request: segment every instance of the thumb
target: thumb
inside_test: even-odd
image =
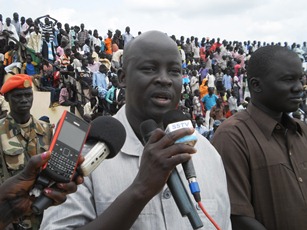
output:
[[[40,170],[43,165],[49,160],[51,156],[51,152],[49,151],[48,151],[41,154],[33,156],[30,159],[24,170],[22,171],[22,175],[25,179],[29,179],[36,178],[36,177]]]

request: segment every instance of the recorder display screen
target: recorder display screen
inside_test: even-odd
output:
[[[62,142],[72,148],[78,151],[79,152],[82,146],[86,133],[82,130],[74,125],[68,122],[64,121],[62,128],[59,134],[58,140]]]

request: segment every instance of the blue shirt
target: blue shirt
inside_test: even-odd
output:
[[[224,86],[226,90],[231,90],[232,86],[232,79],[230,75],[226,75],[226,73],[223,77],[222,81]]]
[[[211,109],[215,104],[216,106],[216,102],[218,98],[215,94],[212,94],[211,96],[208,94],[207,94],[202,98],[202,102],[205,104],[206,110],[211,110]]]
[[[36,74],[35,66],[31,63],[27,63],[26,66],[26,74],[32,76]]]
[[[99,93],[99,97],[104,98],[107,92],[107,85],[106,78],[106,74],[102,73],[98,71],[93,74],[92,83],[93,88],[97,87]]]

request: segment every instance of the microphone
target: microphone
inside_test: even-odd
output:
[[[126,139],[126,132],[124,126],[116,119],[110,116],[101,116],[94,119],[91,123],[91,128],[88,135],[87,140],[82,150],[81,154],[85,159],[78,169],[78,172],[84,176],[88,176],[93,170],[95,170],[104,159],[109,159],[115,157],[122,147]]]
[[[174,198],[176,204],[182,216],[187,216],[194,230],[203,227],[203,224],[197,212],[194,207],[192,202],[184,186],[180,176],[176,168],[174,168],[171,173],[167,181],[167,184]],[[154,120],[150,119],[141,123],[140,128],[141,134],[143,138],[143,143],[146,144],[150,137],[153,131],[158,127],[157,123]]]
[[[91,127],[88,135],[87,140],[83,148],[81,153],[85,159],[83,163],[79,166],[74,177],[76,177],[79,175],[88,176],[94,170],[95,170],[104,159],[109,159],[115,157],[122,147],[126,139],[126,132],[124,126],[116,119],[112,117],[108,116],[99,116],[91,122]],[[40,195],[35,201],[32,205],[32,209],[33,213],[37,214],[41,214],[47,208],[53,204],[53,200],[48,197],[44,195]],[[39,183],[40,183],[37,187],[41,186],[41,184],[48,185],[50,181],[46,178],[38,177]],[[32,191],[35,193],[41,193],[41,188],[40,191]],[[57,182],[55,182],[48,186],[51,186]],[[38,190],[35,187],[34,190]]]
[[[191,120],[181,111],[179,110],[172,110],[164,114],[163,119],[163,123],[165,130],[166,133],[171,132],[184,128],[193,127]],[[182,163],[182,167],[183,167],[186,178],[188,181],[191,193],[192,193],[194,198],[197,203],[201,201],[200,191],[198,183],[196,178],[196,174],[193,163],[192,159],[191,159],[186,162]],[[179,139],[174,143],[184,143],[193,146],[197,143],[197,138],[195,134],[192,134]]]

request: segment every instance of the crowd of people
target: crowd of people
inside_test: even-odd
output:
[[[63,24],[47,14],[36,19],[21,17],[19,21],[19,14],[15,12],[12,18],[7,17],[4,23],[0,14],[0,86],[2,85],[6,74],[25,73],[32,76],[34,85],[41,91],[50,91],[50,108],[60,105],[70,107],[70,111],[75,113],[76,107],[81,117],[89,121],[100,115],[114,115],[125,102],[125,89],[119,85],[117,79],[122,67],[122,57],[125,45],[135,37],[130,32],[130,26],[126,27],[123,35],[118,28],[113,35],[113,29],[108,29],[107,35],[100,35],[97,29],[87,30],[84,24],[71,26],[67,23]],[[261,47],[275,44],[256,41],[250,42],[229,41],[205,37],[199,39],[193,36],[186,38],[173,35],[170,37],[176,42],[182,58],[183,74],[183,83],[181,109],[190,114],[194,121],[199,115],[203,120],[205,130],[202,134],[206,136],[212,131],[214,120],[222,121],[236,112],[246,108],[249,98],[247,87],[246,64],[252,53]],[[286,42],[282,45],[297,53],[303,62],[307,56],[307,50],[306,41],[302,45],[293,43],[290,47]],[[301,109],[296,112],[296,116],[305,116],[305,107],[302,102]],[[223,99],[216,105],[217,98]],[[281,46],[281,42],[274,45]]]
[[[291,192],[303,197],[307,191],[303,183],[306,178],[304,167],[305,158],[301,155],[306,149],[304,142],[306,135],[306,74],[301,67],[307,56],[306,42],[301,44],[272,43],[229,41],[205,37],[201,39],[193,36],[187,38],[171,36],[155,31],[140,33],[134,38],[128,25],[123,34],[117,29],[113,35],[113,29],[108,29],[106,36],[100,36],[97,30],[87,30],[83,23],[79,26],[64,25],[48,15],[34,19],[21,17],[20,22],[18,13],[13,13],[13,20],[8,16],[3,24],[0,14],[0,76],[1,92],[10,105],[10,114],[4,117],[1,135],[2,150],[6,155],[1,164],[7,162],[11,177],[21,171],[29,159],[21,160],[12,153],[12,145],[2,146],[10,138],[8,127],[20,136],[15,141],[25,138],[19,149],[27,149],[31,157],[35,155],[33,146],[37,146],[36,139],[29,139],[31,127],[41,124],[30,115],[33,97],[30,89],[33,83],[37,90],[50,91],[50,108],[57,106],[69,106],[72,113],[78,112],[83,119],[90,122],[98,116],[113,115],[123,123],[128,133],[127,140],[118,157],[101,166],[80,186],[77,193],[70,195],[61,209],[56,207],[48,209],[42,223],[42,229],[51,229],[76,228],[99,229],[99,224],[114,224],[142,229],[189,229],[189,223],[177,217],[175,202],[169,203],[165,195],[168,191],[164,185],[172,169],[197,150],[195,167],[197,172],[209,182],[201,185],[203,199],[212,201],[212,213],[222,229],[231,229],[231,222],[234,229],[279,229],[304,229],[307,225],[304,219],[306,208],[298,198],[288,213],[275,204],[283,202],[283,195],[279,193],[278,186],[293,185],[286,202],[291,203]],[[171,147],[178,138],[192,131],[186,130],[171,138],[160,130],[155,132],[144,149],[139,127],[143,120],[154,119],[161,128],[162,114],[174,108],[180,109],[193,121],[199,140],[195,148],[180,145],[177,149]],[[280,164],[277,156],[282,160],[282,164],[294,171],[295,176],[302,185],[294,184],[296,179],[285,173],[279,173],[270,166]],[[139,202],[126,220],[121,223],[111,222],[114,218],[128,213],[132,200],[128,197],[132,197]],[[45,124],[36,135],[52,130],[52,126]],[[266,183],[275,193],[272,198],[269,191],[263,189],[260,183]],[[16,107],[21,96],[25,98],[29,105]],[[21,221],[33,227],[38,224],[27,217]],[[44,136],[44,145],[50,144],[50,136]],[[262,125],[267,122],[272,129],[271,133]],[[155,153],[160,152],[154,164],[151,160]],[[281,176],[285,181],[275,182],[275,176]],[[260,164],[256,152],[263,152]],[[301,214],[296,216],[295,205],[300,208]],[[270,158],[269,153],[276,151],[279,155]],[[6,75],[13,75],[9,82],[4,81]],[[292,226],[287,216],[297,220]],[[42,145],[40,153],[48,148]],[[291,90],[292,95],[290,99],[286,97]],[[15,124],[28,124],[18,128]],[[134,189],[141,193],[135,197]],[[29,147],[26,141],[34,141]],[[118,164],[123,168],[118,173]],[[291,117],[297,118],[295,125]],[[203,220],[207,228],[210,223]],[[301,138],[294,141],[296,134]],[[112,217],[107,223],[106,216]],[[255,142],[249,145],[254,136]],[[266,208],[270,200],[270,209]],[[24,78],[23,73],[30,78]],[[271,201],[277,196],[277,201]],[[15,227],[21,223],[15,222]]]

